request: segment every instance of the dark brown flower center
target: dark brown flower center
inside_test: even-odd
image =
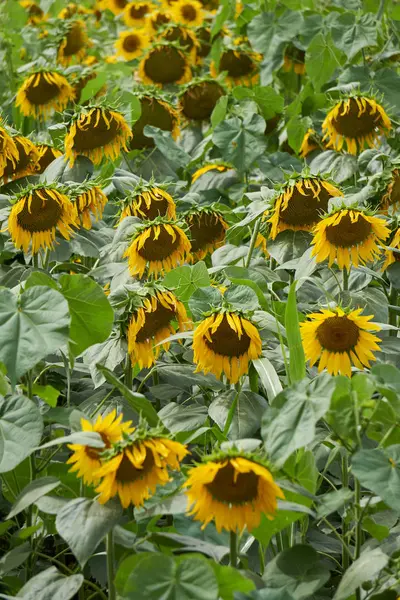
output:
[[[131,18],[134,19],[140,19],[144,17],[149,11],[149,7],[148,5],[144,5],[137,7],[133,5],[132,5],[129,10]]]
[[[185,30],[178,26],[171,26],[165,33],[162,37],[168,41],[172,42],[173,41],[177,41],[182,48],[189,52],[193,47],[194,43],[191,37],[187,34]]]
[[[72,25],[67,34],[65,38],[66,40],[66,44],[63,50],[64,55],[68,57],[72,56],[80,51],[85,45],[85,33],[83,28],[80,22],[76,21]]]
[[[129,2],[129,0],[114,0],[115,3],[119,9],[124,9],[127,5]]]
[[[33,197],[31,203],[30,208],[28,208],[28,200],[25,198],[24,207],[17,217],[18,225],[23,229],[32,233],[46,231],[50,230],[57,225],[59,219],[62,213],[62,207],[52,198],[46,195],[46,191],[43,189],[39,191],[46,196],[46,200],[44,200],[37,195],[37,190],[32,193]]]
[[[116,476],[117,481],[121,483],[131,483],[141,479],[151,471],[154,466],[154,460],[153,453],[148,449],[146,449],[146,457],[142,465],[142,469],[137,469],[131,462],[128,457],[124,454],[123,458],[117,471]]]
[[[154,228],[151,233],[140,250],[138,250],[138,254],[147,261],[154,261],[163,260],[171,256],[175,250],[179,247],[180,239],[179,235],[177,234],[174,242],[173,239],[166,229],[161,224],[160,233],[157,239],[154,241]]]
[[[314,193],[303,185],[302,188],[304,195],[295,187],[293,189],[293,195],[289,200],[286,208],[280,211],[279,217],[285,224],[293,226],[305,226],[314,224],[318,221],[322,213],[327,211],[329,199],[332,197],[322,185],[320,192],[317,197],[314,197]]]
[[[379,112],[377,111],[373,114],[373,108],[367,99],[365,99],[366,105],[366,110],[360,114],[360,109],[355,99],[351,97],[349,111],[342,115],[340,113],[336,118],[332,120],[332,124],[335,130],[340,134],[349,138],[358,138],[356,137],[367,135],[375,131],[376,127],[382,124],[382,118]],[[344,105],[344,101],[342,101],[342,106]]]
[[[55,158],[52,147],[51,146],[47,146],[44,153],[39,160],[36,166],[36,173],[41,174],[55,159]]]
[[[211,342],[205,338],[205,343],[214,353],[225,356],[232,357],[238,357],[242,356],[246,353],[250,346],[251,341],[248,335],[243,330],[243,332],[240,338],[236,332],[231,328],[225,315],[216,331],[214,333],[210,333]]]
[[[145,313],[145,322],[139,331],[136,337],[136,342],[141,343],[152,338],[162,329],[168,326],[171,321],[175,319],[175,311],[165,308],[162,304],[158,303],[155,311],[150,313]]]
[[[209,118],[219,98],[224,95],[224,89],[216,82],[203,82],[188,88],[181,98],[182,111],[189,119],[200,120],[204,120]]]
[[[155,191],[150,192],[152,199],[149,208],[147,205],[144,198],[142,198],[140,206],[140,212],[145,214],[144,219],[152,220],[159,216],[165,216],[167,212],[169,206],[167,200],[163,197],[159,196]],[[153,197],[155,197],[160,199],[154,200]],[[142,216],[141,214],[138,216]]]
[[[99,454],[104,451],[104,448],[99,448],[88,446],[85,447],[85,452],[91,459],[95,460],[99,459]],[[111,444],[108,438],[105,433],[102,432],[98,432],[102,439],[105,445],[105,448],[110,448]]]
[[[130,143],[130,149],[141,149],[147,147],[154,147],[155,144],[153,138],[150,138],[144,135],[143,130],[146,125],[150,125],[166,131],[172,131],[174,126],[175,119],[166,106],[159,102],[155,98],[145,97],[140,99],[141,107],[141,116],[135,123],[132,128],[133,137]]]
[[[335,225],[329,225],[326,229],[325,234],[328,241],[336,247],[351,247],[366,241],[372,230],[372,225],[360,214],[356,222],[352,222],[350,215],[347,214],[342,217],[339,223]]]
[[[178,49],[173,47],[161,47],[153,50],[145,61],[144,70],[147,76],[154,82],[164,84],[173,83],[179,80],[184,75],[186,64],[184,56],[180,53]]]
[[[235,469],[229,461],[228,464],[218,471],[213,481],[204,485],[214,498],[219,501],[228,504],[241,504],[251,502],[256,500],[258,496],[258,484],[259,478],[254,472],[242,473],[238,473],[235,481]]]
[[[181,13],[183,17],[186,21],[191,21],[195,20],[197,16],[197,12],[193,6],[189,5],[184,5],[181,9]]]
[[[196,252],[206,248],[209,244],[213,244],[223,239],[225,235],[225,230],[217,214],[210,214],[203,212],[197,215],[192,215],[192,218],[188,221],[191,237],[192,252]]]
[[[141,44],[140,39],[137,35],[133,34],[132,34],[123,39],[123,49],[128,52],[134,52],[140,48]]]
[[[16,138],[13,138],[19,153],[19,158],[14,169],[12,160],[7,159],[6,164],[4,171],[4,178],[9,177],[16,174],[16,173],[21,172],[27,168],[31,161],[31,152],[26,153],[24,147],[20,141]]]
[[[76,133],[74,137],[74,150],[77,152],[91,150],[105,145],[113,141],[119,131],[119,125],[115,118],[107,110],[103,113],[102,109],[98,108],[91,115],[87,115],[83,121],[78,121],[76,127]],[[101,114],[97,123],[99,111]],[[107,120],[103,117],[105,113]]]
[[[59,86],[55,83],[50,83],[45,79],[43,74],[40,74],[40,80],[38,85],[31,84],[26,90],[26,96],[28,100],[31,104],[38,105],[43,105],[49,102],[55,98],[60,94],[60,90]]]
[[[164,25],[165,25],[170,22],[170,21],[169,17],[165,14],[161,12],[157,13],[155,17],[153,17],[151,23],[152,21],[153,28],[157,30]]]
[[[329,317],[319,325],[316,331],[316,336],[322,347],[332,352],[342,352],[349,351],[355,347],[359,338],[359,328],[355,323],[346,316],[337,316],[333,317]]]
[[[240,77],[248,75],[253,71],[255,66],[251,58],[246,54],[242,52],[236,51],[236,54],[233,50],[229,50],[222,55],[219,66],[219,72],[227,71],[230,77]]]

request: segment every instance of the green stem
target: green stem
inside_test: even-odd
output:
[[[349,277],[349,272],[345,267],[343,270],[343,287],[342,285],[343,291],[348,291]]]
[[[243,383],[242,381],[238,387],[236,394],[233,400],[230,408],[228,414],[223,433],[225,437],[227,437],[232,423],[233,418],[236,408],[238,399],[242,388]]]
[[[256,221],[254,225],[254,229],[251,237],[249,249],[244,266],[247,268],[249,267],[256,242],[260,227],[261,223],[261,218]]]
[[[63,360],[66,373],[67,383],[67,396],[66,394],[67,405],[68,409],[70,407],[70,403],[71,383],[71,374],[70,367],[68,359],[64,354],[62,351],[61,353]]]
[[[116,594],[114,581],[115,577],[114,566],[115,568],[115,559],[113,538],[113,534],[112,530],[106,536],[107,565],[108,594],[108,600],[116,600]]]
[[[396,289],[392,287],[391,287],[390,291],[389,300],[389,324],[394,326],[397,327],[397,315],[396,311],[391,308],[393,305],[393,307],[397,307],[398,299],[398,293]],[[389,333],[390,336],[396,336],[397,338],[397,331],[395,330],[390,330]]]
[[[237,567],[237,546],[238,542],[237,537],[237,533],[232,531],[230,533],[230,565],[235,568]]]
[[[343,488],[348,488],[349,481],[348,466],[348,458],[347,453],[344,453],[342,457],[342,484]],[[343,570],[346,571],[349,566],[349,561],[350,557],[348,553],[343,545],[342,554],[342,562]],[[346,517],[344,512],[342,520],[342,535],[343,543],[346,543],[347,528]]]
[[[128,387],[131,391],[132,387],[133,377],[132,370],[132,366],[129,354],[128,353],[126,360],[125,367],[125,371],[124,382],[127,388]]]
[[[379,21],[383,16],[385,10],[386,0],[380,0],[380,3],[377,14],[377,20]]]
[[[362,530],[361,507],[361,487],[359,482],[357,478],[354,478],[355,492],[355,517],[356,521],[355,540],[355,549],[354,560],[357,560],[360,556],[361,552],[362,538]],[[361,589],[358,587],[356,590],[356,600],[361,600]]]
[[[32,255],[32,266],[37,269],[39,268],[39,255],[37,253]]]

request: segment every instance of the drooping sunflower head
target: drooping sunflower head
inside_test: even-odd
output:
[[[286,72],[293,71],[297,74],[302,75],[305,73],[305,50],[298,47],[293,44],[289,44],[286,48],[284,54],[284,63],[283,67]]]
[[[174,200],[162,187],[158,187],[153,182],[147,183],[140,182],[130,194],[121,201],[122,207],[119,222],[129,216],[133,216],[146,220],[153,220],[160,216],[172,219],[176,219],[176,209]]]
[[[281,232],[288,229],[310,231],[320,220],[323,214],[327,212],[329,200],[334,197],[343,196],[343,193],[331,183],[319,177],[308,176],[304,177],[300,176],[296,179],[291,179],[288,183],[284,185],[281,192],[277,195],[275,200],[272,214],[268,221],[271,225],[271,232],[270,236],[272,240]]]
[[[63,111],[69,103],[73,101],[75,97],[75,93],[73,88],[68,81],[65,76],[53,70],[46,70],[42,69],[31,74],[24,80],[17,93],[16,100],[16,105],[24,116],[32,116],[36,118],[47,118],[52,111]]]
[[[277,499],[284,499],[284,495],[280,487],[276,484],[270,471],[260,458],[237,450],[233,450],[229,452],[218,452],[211,456],[203,458],[203,462],[190,469],[185,486],[190,508],[189,515],[193,515],[194,519],[203,522],[202,530],[213,520],[215,525],[219,532],[223,529],[234,532],[240,532],[246,527],[250,531],[259,525],[263,514],[272,520],[277,510]]]
[[[216,249],[224,244],[226,231],[228,229],[228,225],[223,218],[221,213],[211,207],[192,210],[184,217],[189,229],[192,249],[191,250],[193,257],[198,260],[203,259],[208,253],[212,253]]]
[[[148,22],[147,24],[150,30],[153,34],[158,32],[162,28],[169,24],[171,21],[171,15],[168,8],[168,10],[159,9],[161,10],[156,10],[151,13],[148,18]]]
[[[218,162],[214,163],[210,163],[205,165],[194,172],[192,176],[191,183],[195,183],[203,174],[214,171],[221,173],[225,172],[233,168],[232,166],[226,163]]]
[[[170,11],[173,21],[193,27],[201,26],[204,22],[205,14],[201,3],[196,0],[178,0],[172,4]]]
[[[213,111],[218,100],[226,93],[223,87],[217,82],[207,77],[191,83],[187,85],[181,94],[179,102],[182,113],[186,118],[191,120],[200,121],[209,119]]]
[[[146,84],[154,84],[161,87],[170,84],[179,84],[188,82],[191,78],[191,71],[188,59],[179,47],[167,42],[157,42],[147,53],[140,63],[138,73],[142,82]]]
[[[120,14],[124,11],[130,0],[105,0],[105,8],[108,8],[114,15],[118,15]]]
[[[398,253],[392,250],[386,249],[384,253],[385,257],[385,261],[382,267],[382,271],[384,271],[392,264],[400,261],[400,228],[398,228],[395,232],[393,237],[388,246],[399,250]]]
[[[164,217],[159,217],[154,220],[146,222],[142,227],[138,228],[124,256],[128,258],[128,262],[129,270],[132,276],[142,277],[146,269],[148,276],[155,275],[155,276],[162,275],[175,267],[180,263],[183,263],[188,260],[191,247],[190,242],[185,232],[179,225]]]
[[[388,238],[390,231],[382,217],[369,215],[366,211],[358,209],[340,208],[327,215],[316,225],[313,231],[314,236],[312,242],[313,247],[312,255],[316,257],[316,262],[321,262],[327,259],[330,267],[336,261],[339,268],[348,270],[352,263],[356,268],[360,263],[364,264],[378,258],[381,252],[379,245]]]
[[[230,86],[241,85],[250,86],[258,82],[259,76],[259,63],[262,57],[251,50],[246,44],[241,43],[227,49],[222,53],[218,67],[213,60],[210,66],[210,72],[212,76],[216,78],[220,73],[226,72],[226,83]]]
[[[72,165],[78,155],[84,155],[91,159],[94,164],[100,164],[104,157],[111,160],[115,160],[119,155],[122,149],[128,151],[127,143],[132,136],[131,129],[122,114],[108,107],[98,106],[90,106],[81,109],[79,113],[75,116],[65,139],[65,154]]]
[[[142,1],[134,0],[133,2],[129,2],[126,6],[124,10],[124,20],[126,24],[130,27],[145,27],[147,19],[156,8],[154,3],[147,1]]]
[[[77,213],[74,205],[64,193],[64,189],[54,184],[39,184],[28,187],[17,195],[8,219],[8,228],[13,242],[17,248],[22,248],[24,252],[28,251],[29,245],[32,244],[32,254],[36,254],[40,248],[53,248],[56,232],[60,233],[65,239],[69,240],[72,233],[72,227],[77,225]]]
[[[111,448],[112,444],[121,441],[124,435],[132,433],[134,429],[131,425],[131,421],[123,422],[123,415],[121,414],[117,417],[115,409],[105,416],[99,415],[94,423],[85,419],[81,419],[82,432],[99,432],[106,449]],[[67,464],[72,464],[70,471],[76,473],[77,477],[82,477],[85,484],[92,484],[96,485],[100,481],[95,475],[96,470],[101,467],[101,454],[104,449],[85,445],[76,444],[72,444],[67,447],[74,452],[67,461]]]
[[[38,161],[36,164],[36,173],[39,174],[43,173],[48,166],[57,158],[58,158],[64,154],[50,144],[40,143],[36,145],[39,155]]]
[[[120,32],[119,37],[115,44],[117,50],[117,54],[124,57],[128,61],[132,60],[141,56],[150,43],[150,37],[145,29],[134,29]]]
[[[189,62],[195,64],[197,57],[197,50],[200,46],[199,42],[194,31],[185,25],[172,24],[161,31],[159,39],[168,42],[174,43],[186,54],[187,54],[190,60]]]
[[[249,361],[260,357],[262,349],[261,339],[257,328],[246,318],[236,311],[221,310],[205,318],[197,325],[193,340],[194,362],[197,366],[196,371],[210,372],[219,378],[224,373],[229,383],[237,383],[240,377],[248,372]]]
[[[8,146],[9,150],[3,170],[3,177],[4,183],[16,180],[29,175],[35,174],[36,170],[36,165],[39,158],[39,152],[35,145],[30,139],[20,135],[16,135],[11,137],[17,151],[18,158],[16,158],[16,154],[11,153],[11,145]]]
[[[80,62],[85,55],[89,41],[84,20],[77,19],[67,22],[65,31],[58,48],[58,62],[67,67],[73,60]]]
[[[381,199],[379,206],[379,212],[383,214],[391,214],[395,215],[398,213],[400,206],[400,168],[396,168],[391,171],[390,178],[387,184],[386,189]]]
[[[58,17],[58,18],[66,20],[71,18],[72,17],[77,14],[88,14],[92,11],[91,10],[84,7],[84,6],[74,3],[68,3],[66,7],[65,7],[59,12]]]
[[[37,25],[45,21],[48,17],[41,8],[35,1],[31,0],[20,0],[19,4],[24,8],[25,8],[29,16],[29,23]]]
[[[15,168],[19,159],[19,152],[16,144],[12,136],[7,129],[4,123],[0,119],[0,179],[2,178],[7,164],[9,164],[14,168]]]
[[[327,141],[326,146],[340,152],[345,145],[348,152],[355,155],[360,152],[366,147],[373,148],[378,145],[380,136],[388,134],[391,128],[391,122],[383,107],[374,98],[363,95],[352,95],[338,101],[328,113],[322,125],[322,129],[324,133],[323,141]]]
[[[180,122],[179,113],[169,101],[158,93],[149,90],[139,94],[138,95],[141,107],[141,114],[139,118],[132,126],[132,138],[130,144],[130,149],[137,149],[150,148],[155,146],[154,139],[144,135],[144,129],[146,125],[150,125],[166,131],[170,131],[174,139],[178,138],[180,131]]]
[[[108,200],[107,196],[104,193],[98,181],[94,179],[82,183],[78,185],[70,185],[70,191],[71,197],[75,204],[76,210],[81,224],[85,229],[90,230],[92,227],[92,217],[96,221],[102,218],[104,208]]]
[[[304,136],[299,152],[299,156],[303,158],[307,156],[312,152],[320,147],[320,142],[316,133],[314,129],[309,129]]]
[[[333,375],[341,374],[351,377],[351,366],[353,365],[359,369],[369,368],[370,362],[376,360],[373,351],[379,351],[380,339],[372,333],[381,330],[379,325],[370,322],[374,315],[362,316],[363,308],[346,312],[339,307],[331,310],[324,309],[317,313],[310,314],[307,320],[300,324],[301,334],[305,355],[311,366],[318,362],[318,370],[321,371],[326,368]]]

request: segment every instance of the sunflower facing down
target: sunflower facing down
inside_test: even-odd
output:
[[[64,154],[61,151],[48,144],[36,144],[39,153],[39,157],[36,166],[35,173],[39,174],[43,173],[48,166],[57,158],[58,158]]]
[[[179,84],[188,82],[192,76],[190,66],[187,58],[183,52],[178,48],[172,45],[165,43],[158,43],[152,47],[141,61],[139,65],[138,73],[142,82],[146,84],[154,84],[161,87],[170,84]]]
[[[398,253],[388,249],[385,250],[384,254],[386,258],[384,263],[382,267],[382,271],[384,271],[392,264],[396,262],[400,261],[400,228],[398,228],[388,246],[399,249]]]
[[[146,25],[147,17],[156,9],[155,5],[151,2],[134,0],[133,2],[129,2],[126,6],[124,10],[124,20],[126,24],[130,27],[136,27],[134,28],[143,27]]]
[[[290,181],[285,185],[283,190],[277,197],[274,204],[273,213],[268,222],[271,223],[271,231],[270,235],[271,239],[275,239],[278,234],[285,230],[300,230],[309,231],[320,221],[322,214],[326,212],[328,208],[328,202],[332,197],[343,196],[343,193],[329,182],[317,177],[301,177],[296,181]]]
[[[75,207],[66,195],[54,185],[47,185],[39,184],[22,191],[17,197],[15,203],[12,207],[8,221],[8,228],[13,242],[17,248],[22,248],[25,254],[28,250],[30,243],[32,243],[32,254],[36,254],[40,248],[53,248],[56,232],[60,233],[65,239],[69,240],[72,233],[72,227],[77,225],[77,216]]]
[[[225,94],[225,90],[218,82],[211,80],[204,80],[189,85],[182,94],[179,101],[182,113],[186,117],[191,120],[200,121],[209,119],[219,99]]]
[[[11,166],[15,168],[17,164],[19,157],[19,152],[16,144],[12,136],[8,132],[4,126],[2,125],[0,120],[0,178],[2,178],[4,172],[8,162]]]
[[[355,365],[359,369],[369,368],[370,362],[376,360],[373,351],[379,351],[379,344],[381,340],[370,331],[380,331],[380,326],[370,322],[374,315],[361,316],[363,309],[358,309],[347,313],[339,307],[332,310],[322,310],[317,313],[310,314],[308,320],[300,323],[301,335],[305,354],[312,367],[319,360],[318,368],[319,372],[326,368],[329,373],[333,375],[342,374],[351,378],[351,364]]]
[[[227,72],[226,81],[229,86],[241,85],[250,86],[258,82],[259,76],[259,72],[258,64],[261,57],[252,51],[237,48],[239,49],[228,49],[221,55],[218,70],[214,62],[211,63],[210,70],[212,77],[217,78],[220,73]]]
[[[197,59],[197,51],[200,46],[199,42],[194,31],[187,26],[176,24],[172,24],[161,32],[159,39],[168,42],[175,42],[189,59],[189,64],[195,64]]]
[[[117,54],[124,57],[128,61],[132,60],[141,56],[144,51],[150,44],[150,37],[146,31],[142,29],[124,31],[119,34],[119,39],[116,41],[115,46],[117,50]]]
[[[260,357],[262,349],[261,339],[258,331],[252,323],[238,313],[234,312],[222,311],[205,318],[196,328],[193,340],[194,362],[197,366],[195,372],[213,373],[218,379],[224,373],[230,383],[237,383],[240,377],[248,372],[249,361]]]
[[[191,183],[194,183],[204,174],[212,171],[216,171],[222,173],[227,171],[232,168],[230,165],[222,163],[212,163],[204,166],[195,171],[192,176]]]
[[[108,199],[99,185],[98,186],[95,181],[81,184],[79,187],[77,192],[74,197],[77,212],[83,227],[89,231],[92,227],[92,216],[97,220],[102,218],[103,212]]]
[[[315,130],[309,128],[303,139],[299,152],[299,156],[303,158],[307,156],[312,152],[320,147],[320,146]]]
[[[172,17],[175,22],[184,24],[193,27],[202,26],[205,16],[201,3],[196,0],[178,0],[172,4],[170,11]]]
[[[156,220],[146,223],[142,228],[138,229],[130,245],[124,255],[128,260],[129,270],[132,276],[142,277],[147,267],[148,271],[148,276],[155,275],[155,276],[162,275],[175,267],[180,263],[183,263],[188,260],[191,248],[190,242],[184,231],[176,224],[162,217],[158,217]]]
[[[323,141],[327,141],[326,147],[341,151],[345,144],[349,153],[354,155],[361,151],[366,147],[373,148],[377,146],[379,141],[379,137],[388,133],[391,128],[391,122],[383,107],[372,98],[364,96],[352,96],[341,100],[329,111],[322,125],[322,129],[324,133]]]
[[[313,231],[314,235],[312,242],[313,247],[312,256],[316,256],[316,262],[321,262],[327,259],[330,267],[336,261],[339,268],[348,270],[352,263],[356,268],[360,264],[372,261],[379,257],[381,251],[378,245],[388,238],[390,231],[382,218],[375,216],[370,216],[365,212],[360,210],[343,208],[338,210],[322,219],[315,227]]]
[[[18,155],[18,159],[15,159],[15,155],[9,154],[6,158],[6,163],[3,170],[3,177],[4,183],[17,180],[23,177],[30,175],[35,174],[36,170],[36,165],[39,158],[39,152],[34,143],[29,139],[21,135],[12,136],[12,140],[17,150]]]
[[[116,416],[116,411],[115,409],[106,416],[99,415],[94,423],[82,418],[81,421],[81,427],[83,432],[95,432],[99,433],[105,445],[106,449],[110,448],[112,444],[122,440],[124,434],[129,434],[135,430],[131,426],[132,421],[122,422],[123,415]],[[82,477],[85,484],[97,484],[98,480],[94,475],[95,471],[100,468],[101,464],[100,455],[104,449],[78,444],[72,444],[67,447],[74,452],[71,457],[66,462],[73,465],[69,471],[77,474],[77,477]]]
[[[163,27],[171,22],[171,16],[169,11],[162,10],[156,10],[152,12],[149,16],[147,25],[150,29],[152,33],[156,33]]]
[[[140,368],[150,368],[158,357],[162,348],[167,351],[171,342],[158,345],[176,332],[176,328],[172,325],[173,320],[178,322],[178,330],[182,332],[189,328],[190,322],[183,304],[169,291],[157,290],[155,294],[144,299],[143,304],[132,316],[127,331],[128,351],[133,366],[138,364]]]
[[[254,457],[246,454],[233,451],[229,453],[218,452],[215,456],[205,457],[202,463],[190,469],[185,486],[189,502],[189,515],[193,515],[194,519],[203,522],[202,530],[214,519],[218,533],[223,529],[234,532],[241,531],[246,527],[250,532],[259,525],[263,514],[272,520],[277,510],[277,499],[284,499],[284,495],[280,487],[276,484],[270,471]]]
[[[105,0],[105,8],[108,8],[114,15],[118,15],[122,13],[125,9],[128,4],[129,4],[129,0]]]
[[[141,110],[141,114],[139,118],[132,126],[132,139],[130,143],[130,149],[137,149],[150,148],[155,146],[154,139],[144,135],[143,131],[146,125],[157,127],[165,131],[170,131],[173,139],[178,138],[180,131],[180,121],[179,114],[172,104],[152,94],[139,95]]]
[[[130,129],[122,114],[109,108],[97,106],[85,108],[81,110],[74,120],[65,139],[65,153],[71,164],[72,165],[78,155],[83,155],[88,157],[96,165],[100,164],[104,157],[111,160],[115,160],[119,155],[122,149],[128,151],[127,143],[132,136]]]
[[[16,105],[24,116],[32,116],[36,118],[46,118],[52,111],[63,111],[69,103],[73,101],[75,97],[75,93],[73,88],[65,77],[55,71],[39,71],[28,76],[24,81],[18,91],[16,98]]]
[[[28,22],[32,24],[37,25],[45,21],[48,17],[41,8],[35,1],[31,0],[20,0],[19,4],[24,8],[25,8],[28,13],[29,17],[29,21]]]
[[[67,67],[74,59],[78,62],[85,56],[89,40],[86,30],[86,26],[83,20],[79,19],[68,23],[68,29],[60,44],[58,51],[58,62]]]
[[[228,225],[224,220],[219,212],[212,209],[205,208],[192,211],[185,217],[186,222],[189,228],[191,243],[192,246],[191,251],[194,259],[199,260],[203,259],[207,254],[212,252],[224,244],[226,231],[228,229]]]
[[[400,170],[397,168],[392,171],[390,180],[388,184],[384,194],[381,199],[380,206],[380,211],[382,214],[386,214],[390,213],[395,215],[399,211],[400,205]]]
[[[123,209],[122,209],[119,222],[129,216],[133,216],[147,220],[153,220],[160,216],[164,216],[168,219],[176,219],[176,210],[175,203],[171,196],[163,189],[149,184],[142,184],[123,200]]]

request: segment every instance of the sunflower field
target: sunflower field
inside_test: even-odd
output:
[[[400,588],[400,0],[158,0],[0,0],[0,445],[0,600],[398,600]]]

